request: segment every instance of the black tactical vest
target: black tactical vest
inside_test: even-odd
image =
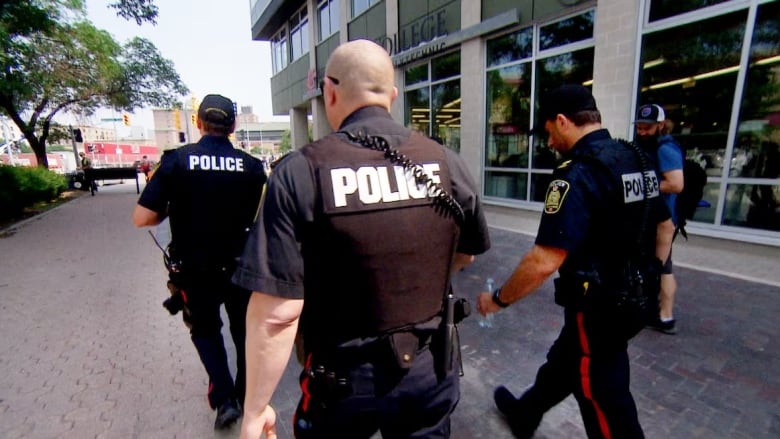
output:
[[[435,208],[426,194],[401,167],[390,162],[381,152],[348,142],[343,134],[332,134],[300,150],[311,166],[318,196],[313,225],[306,233],[302,250],[305,260],[305,304],[302,321],[307,346],[330,347],[355,339],[376,337],[429,320],[440,312],[444,293],[449,285],[449,272],[459,229],[452,217]],[[433,141],[415,133],[395,147],[425,169],[427,174],[440,182],[447,192],[451,192],[450,176],[443,148]]]
[[[605,139],[588,145],[575,152],[570,159],[590,164],[593,169],[594,181],[589,183],[595,185],[597,201],[603,208],[592,212],[591,231],[580,249],[569,256],[560,271],[562,278],[569,274],[586,272],[595,269],[599,272],[603,286],[612,289],[624,289],[623,267],[627,257],[641,253],[654,255],[657,211],[659,207],[659,180],[645,152],[641,152],[647,161],[648,167],[644,173],[635,151],[629,146],[611,139]],[[646,203],[644,195],[645,185],[649,193],[650,207]],[[640,225],[646,215],[646,222],[640,238]]]

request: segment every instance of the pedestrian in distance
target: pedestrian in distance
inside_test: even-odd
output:
[[[243,151],[234,149],[228,138],[235,128],[235,111],[233,102],[224,96],[212,94],[205,96],[199,108],[196,124],[202,136],[198,142],[166,151],[140,197],[133,213],[133,222],[138,227],[158,225],[165,217],[170,217],[171,239],[167,263],[170,273],[169,287],[180,305],[166,301],[165,306],[173,315],[181,309],[193,343],[209,377],[208,400],[211,410],[217,410],[215,429],[227,428],[239,419],[245,390],[245,318],[250,292],[231,283],[230,278],[256,215],[266,177],[261,162]],[[237,373],[234,380],[229,370],[227,354],[221,331],[220,306],[224,304],[229,319],[231,336],[236,350]]]
[[[261,210],[233,279],[238,284],[253,290],[247,317],[247,392],[241,438],[276,437],[276,413],[269,403],[289,359],[299,322],[303,346],[302,394],[293,420],[296,438],[369,438],[379,430],[385,438],[450,437],[450,416],[459,400],[458,348],[450,333],[456,318],[450,320],[450,276],[489,248],[488,233],[476,186],[461,158],[455,153],[392,120],[389,110],[397,95],[392,60],[382,47],[368,40],[355,40],[337,47],[330,56],[321,85],[327,119],[335,132],[288,154],[273,168]]]
[[[664,110],[661,106],[653,104],[640,105],[635,122],[636,134],[635,141],[655,159],[660,179],[659,187],[661,194],[669,210],[674,224],[678,226],[678,215],[676,209],[677,194],[683,191],[684,185],[683,162],[684,156],[680,147],[671,135],[665,131],[667,122]],[[671,249],[670,253],[664,260],[659,301],[659,317],[650,323],[650,327],[666,334],[676,334],[676,322],[673,316],[673,308],[677,285],[673,272]],[[677,234],[673,232],[673,240]]]
[[[149,176],[152,166],[151,162],[145,154],[139,164],[139,169],[141,170],[145,177],[145,181],[148,182],[149,180]]]
[[[546,412],[571,394],[577,398],[588,438],[642,438],[643,434],[629,387],[629,364],[626,342],[644,326],[643,320],[636,317],[642,302],[635,299],[657,297],[657,285],[638,284],[656,292],[642,295],[642,288],[636,289],[638,268],[643,275],[657,280],[661,267],[660,257],[668,256],[670,240],[657,240],[674,227],[658,193],[657,179],[646,155],[638,147],[612,139],[608,131],[601,127],[601,116],[590,90],[580,85],[562,85],[541,97],[538,129],[549,133],[548,145],[562,155],[548,187],[535,245],[524,257],[506,282],[494,291],[480,293],[477,299],[478,311],[484,315],[496,312],[533,292],[557,270],[560,276],[555,280],[555,302],[564,307],[564,325],[537,374],[535,383],[517,399],[504,385],[497,388],[494,395],[496,406],[505,416],[513,434],[520,438],[531,438]]]

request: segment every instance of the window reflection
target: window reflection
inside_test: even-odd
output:
[[[736,177],[767,178],[778,178],[777,144],[780,140],[780,120],[778,104],[780,99],[780,19],[780,2],[763,5],[759,7],[751,45],[750,58],[740,111],[739,133],[729,176]]]
[[[521,200],[527,200],[527,186],[528,174],[521,172],[505,172],[487,171],[485,182],[485,195],[488,196]]]
[[[431,104],[432,116],[431,121],[433,135],[437,137],[448,147],[456,151],[460,152],[461,112],[461,103],[460,80],[454,80],[432,86],[432,100]]]
[[[488,67],[496,66],[528,58],[532,55],[533,28],[527,28],[520,31],[516,32],[488,41],[487,48],[487,63]]]
[[[485,165],[493,167],[528,167],[528,135],[530,120],[531,82],[531,63],[525,63],[506,67],[488,72],[487,99],[488,124],[487,139],[487,152],[485,156]]]
[[[541,27],[540,30],[539,44],[540,50],[545,50],[588,39],[593,37],[594,22],[595,10],[591,11]]]
[[[723,223],[728,225],[747,226],[752,228],[776,231],[780,231],[780,185],[754,185],[730,184],[727,189],[726,204],[724,210]]]
[[[643,67],[640,73],[640,103],[656,102],[662,104],[666,112],[667,120],[671,120],[673,127],[672,134],[684,149],[687,156],[701,162],[709,176],[718,177],[722,175],[723,166],[731,167],[730,159],[725,157],[728,133],[747,12],[742,11],[646,35],[643,39],[642,57]]]
[[[652,0],[650,10],[649,21],[651,22],[688,12],[716,4],[725,2],[730,0]]]

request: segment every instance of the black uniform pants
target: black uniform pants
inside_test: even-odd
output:
[[[384,439],[401,438],[448,438],[450,434],[450,417],[459,399],[459,379],[456,368],[449,374],[439,379],[434,369],[434,361],[430,349],[426,348],[419,353],[408,370],[400,369],[393,358],[386,361],[360,362],[351,368],[335,371],[335,378],[345,377],[348,388],[346,392],[338,388],[333,389],[335,394],[315,383],[305,370],[301,377],[302,396],[295,415],[294,429],[296,438],[369,438],[379,429]],[[309,355],[305,368],[309,368],[318,361]]]
[[[540,421],[543,414],[571,394],[576,397],[588,437],[597,438],[631,439],[644,437],[638,418],[635,404],[629,389],[629,364],[626,339],[609,326],[609,317],[567,308],[565,312],[565,321],[563,329],[547,354],[547,362],[538,369],[535,384],[523,394],[518,403],[517,414],[527,420]]]
[[[183,298],[189,313],[184,313],[184,320],[190,329],[191,338],[209,377],[208,401],[212,408],[216,409],[229,398],[234,398],[243,403],[245,392],[245,356],[246,312],[251,292],[232,284],[229,272],[220,270],[191,273],[177,277],[177,283],[183,291]],[[234,382],[229,369],[227,355],[221,331],[223,322],[220,316],[220,308],[223,302],[229,319],[230,331],[236,351],[236,377]]]

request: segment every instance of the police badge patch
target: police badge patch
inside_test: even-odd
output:
[[[548,187],[544,205],[544,213],[551,214],[557,213],[562,205],[566,195],[570,187],[569,183],[563,180],[553,180]]]

